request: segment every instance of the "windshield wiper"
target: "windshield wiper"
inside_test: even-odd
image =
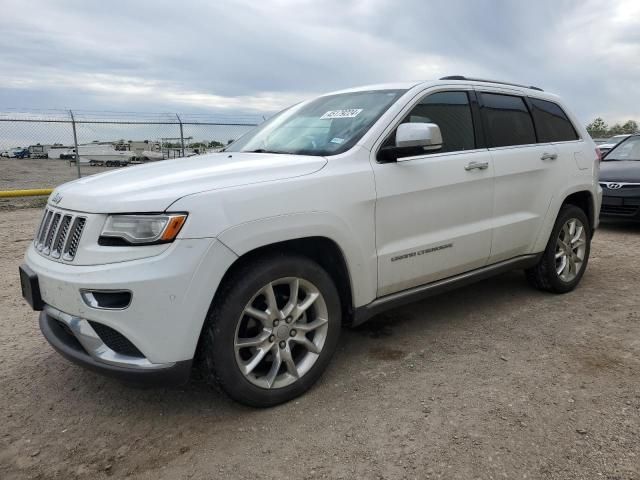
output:
[[[265,153],[282,154],[286,152],[275,151],[261,148],[260,148],[259,149],[244,151],[244,153]]]

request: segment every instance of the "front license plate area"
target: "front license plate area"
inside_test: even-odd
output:
[[[602,203],[606,205],[619,206],[623,205],[623,198],[621,197],[617,197],[603,196]]]
[[[27,265],[23,265],[19,267],[22,296],[33,309],[37,311],[43,311],[44,303],[41,297],[38,278],[36,274]]]

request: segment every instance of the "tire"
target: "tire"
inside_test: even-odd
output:
[[[566,293],[572,291],[579,283],[587,267],[590,252],[591,230],[587,216],[581,208],[568,204],[562,207],[559,213],[545,250],[539,262],[533,267],[525,271],[526,278],[531,285],[540,290],[556,293]],[[570,230],[563,231],[572,221],[576,221],[574,234],[569,234],[570,238],[577,238],[576,242],[571,244],[570,248],[577,256],[572,258],[578,258],[582,253],[582,259],[578,267],[572,270],[568,254],[564,255],[563,240]],[[580,226],[583,230],[579,238],[577,233]],[[564,264],[562,255],[566,256],[568,264]],[[560,274],[557,270],[566,265]],[[561,258],[555,258],[558,254]]]
[[[272,255],[247,263],[233,272],[216,294],[203,328],[199,350],[201,373],[206,381],[221,389],[234,400],[251,407],[268,407],[286,402],[304,393],[321,377],[336,349],[341,327],[341,306],[337,290],[329,274],[315,262],[302,255]],[[270,291],[275,293],[270,297],[277,305],[278,314],[272,315],[268,306]],[[258,346],[241,347],[248,342],[260,342]],[[295,303],[289,300],[294,290],[298,292]],[[285,313],[295,305],[290,314]],[[248,308],[252,315],[246,314]],[[301,309],[308,303],[307,309]]]

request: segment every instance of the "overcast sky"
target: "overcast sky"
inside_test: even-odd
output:
[[[340,0],[130,1],[0,0],[0,108],[64,108],[161,112],[271,112],[318,93],[364,84],[431,79],[450,74],[464,74],[536,85],[563,96],[585,123],[599,114],[610,123],[631,118],[640,120],[640,2],[636,0],[601,1],[567,0],[508,1]]]

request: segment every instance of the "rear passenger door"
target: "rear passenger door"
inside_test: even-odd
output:
[[[518,92],[492,89],[478,91],[481,115],[494,169],[495,188],[493,209],[494,215],[494,222],[489,263],[494,263],[525,254],[531,253],[554,194],[558,191],[560,184],[567,182],[561,175],[562,171],[559,167],[557,150],[551,142],[538,143],[536,132],[528,100]]]
[[[574,165],[586,175],[592,175],[594,166],[593,157],[593,152],[586,150],[584,141],[580,137],[568,116],[559,104],[552,101],[538,98],[528,98],[529,104],[533,118],[539,143],[552,143],[555,147],[558,154],[557,162],[567,177],[573,169]]]

